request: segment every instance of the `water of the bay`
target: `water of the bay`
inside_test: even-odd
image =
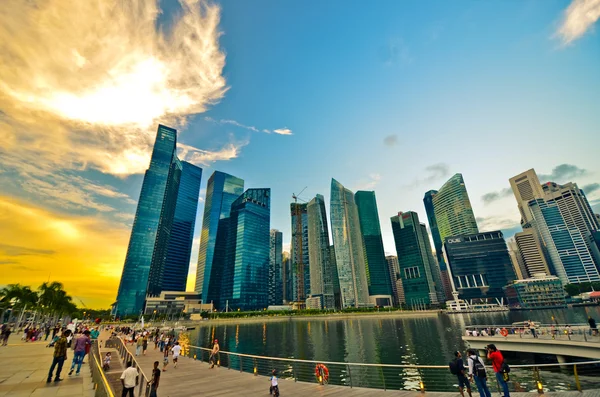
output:
[[[455,349],[464,352],[467,347],[461,338],[467,325],[508,324],[528,320],[544,323],[581,324],[587,323],[588,315],[600,321],[600,306],[561,309],[461,314],[435,314],[427,316],[363,316],[339,318],[327,317],[293,319],[283,318],[279,321],[205,321],[189,334],[192,345],[210,348],[213,339],[218,339],[222,350],[234,352],[274,357],[354,363],[440,365],[447,365]],[[574,388],[573,374],[557,370],[553,372],[544,372],[545,381],[554,391]],[[530,353],[504,353],[511,364],[528,364],[542,361],[549,362],[554,358],[535,356]],[[399,374],[403,381],[397,385],[404,389],[415,389],[424,374]],[[435,379],[436,389],[440,389],[445,384],[451,389],[455,379],[446,371],[435,370]],[[522,390],[533,390],[532,374],[522,374]],[[599,381],[593,371],[584,375],[584,383]],[[352,382],[368,386],[379,386],[366,381],[360,382],[355,374]],[[349,383],[345,381],[332,379],[334,383]],[[339,377],[345,379],[347,374],[342,373]],[[586,379],[586,375],[590,375],[593,379]]]

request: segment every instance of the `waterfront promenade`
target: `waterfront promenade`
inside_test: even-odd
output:
[[[93,387],[91,374],[87,355],[79,376],[67,376],[73,356],[72,350],[69,351],[68,360],[65,364],[61,374],[62,382],[46,384],[46,381],[54,349],[46,347],[47,342],[30,342],[26,343],[20,340],[20,334],[15,333],[10,337],[8,346],[0,346],[0,397],[8,396],[13,397],[73,397],[78,396],[93,397],[95,392]]]
[[[178,368],[174,368],[171,361],[166,372],[162,372],[158,397],[219,396],[268,396],[269,382],[267,377],[244,372],[224,367],[216,367],[209,370],[209,365],[205,362],[186,357],[180,357]],[[362,388],[330,385],[322,386],[315,383],[301,382],[285,379],[280,381],[280,391],[282,396],[299,397],[309,396],[352,397],[388,396],[393,397],[417,397],[421,396],[438,397],[460,397],[459,391],[437,392],[427,392],[423,393],[412,391],[388,390]],[[162,368],[162,353],[151,344],[145,356],[135,357],[143,372],[150,375],[154,360],[159,362]],[[558,397],[600,397],[600,390],[589,390],[582,393],[576,391],[570,392],[558,392],[546,393],[545,396]],[[532,396],[532,393],[511,393],[511,396],[519,397]],[[135,346],[127,345],[128,351],[135,355]],[[115,395],[120,395],[120,390],[115,390]],[[473,395],[478,396],[476,390]]]

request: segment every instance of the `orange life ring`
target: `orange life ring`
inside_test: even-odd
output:
[[[315,374],[318,382],[321,383],[324,381],[328,381],[329,377],[329,371],[327,367],[323,364],[317,364],[315,368]],[[323,377],[323,379],[321,379],[321,378],[321,373]]]
[[[507,337],[508,335],[508,331],[504,328],[503,328],[500,333],[503,337]]]

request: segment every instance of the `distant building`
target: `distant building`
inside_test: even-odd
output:
[[[370,306],[369,295],[364,256],[364,246],[361,233],[359,216],[353,193],[337,181],[332,178],[330,208],[331,226],[341,294],[342,308]]]
[[[162,291],[160,295],[156,297],[148,297],[146,301],[146,305],[144,313],[147,316],[159,316],[163,315],[172,316],[172,318],[178,318],[185,314],[200,313],[204,311],[210,312],[214,309],[211,304],[202,304],[201,295],[195,292],[175,291]]]
[[[528,278],[528,273],[523,262],[518,246],[514,238],[506,240],[506,241],[512,265],[517,279],[523,279]]]
[[[317,296],[314,296],[307,298],[305,303],[306,305],[306,309],[319,310],[323,309],[323,303],[322,305],[323,298],[322,294]]]
[[[433,198],[437,195],[438,191],[434,190],[431,190],[425,193],[423,200],[433,241],[434,241],[434,246],[436,253],[436,258],[440,269],[440,273],[445,300],[449,300],[453,299],[452,293],[452,289],[443,253],[443,242],[438,227],[434,209]]]
[[[198,191],[194,189],[197,181],[199,185],[201,170],[188,163],[180,161],[176,156],[176,130],[159,124],[149,166],[144,177],[116,301],[113,307],[113,314],[120,316],[143,313],[146,297],[159,295],[164,288],[185,289],[185,284],[191,248],[190,230],[193,236],[195,218],[191,216],[198,202]]]
[[[540,243],[539,242],[536,232],[531,228],[525,230],[522,232],[516,233],[514,237],[518,248],[518,253],[520,256],[520,260],[524,267],[526,272],[518,279],[524,279],[534,276],[532,275],[542,273],[547,275],[551,274]]]
[[[593,255],[596,261],[596,263],[600,263],[600,231],[592,231],[589,235],[589,244],[591,248],[592,255]],[[600,272],[600,267],[599,270]]]
[[[548,276],[542,273],[523,280],[517,280],[504,287],[505,294],[511,307],[524,309],[528,309],[560,307],[567,307],[566,303],[564,287],[559,278],[555,276]]]
[[[270,234],[270,248],[269,271],[269,300],[268,298],[269,305],[283,305],[283,287],[282,276],[283,258],[282,254],[283,236],[279,230],[271,229]]]
[[[333,279],[334,294],[335,308],[340,309],[342,308],[342,299],[341,292],[340,283],[338,275],[338,270],[337,266],[335,249],[332,244],[329,248],[329,258]]]
[[[204,302],[214,304],[216,308],[221,309],[226,303],[220,301],[222,277],[226,252],[227,237],[228,231],[227,227],[232,203],[244,192],[244,180],[219,171],[215,171],[209,179],[207,185],[202,228],[201,234],[195,287],[195,291],[202,294]]]
[[[386,260],[388,267],[388,271],[390,275],[391,284],[392,288],[393,304],[395,306],[400,306],[400,301],[396,281],[400,278],[400,274],[398,258],[392,255],[388,255],[390,256],[386,256]]]
[[[322,296],[322,306],[329,308],[336,308],[334,295],[335,289],[334,285],[337,272],[334,271],[335,264],[331,262],[328,225],[324,197],[321,195],[317,195],[307,204],[308,226],[308,248],[310,267],[310,290],[312,296]]]
[[[396,247],[397,255],[406,303],[410,307],[418,307],[438,304],[441,290],[441,283],[436,284],[436,280],[439,280],[439,267],[434,259],[425,225],[420,223],[417,213],[410,211],[404,213],[400,212],[397,216],[391,218],[392,229]]]
[[[355,194],[355,201],[357,206],[362,236],[363,236],[365,260],[369,293],[371,302],[377,306],[392,306],[393,304],[391,281],[384,251],[376,199],[375,192],[371,191],[357,191]]]
[[[462,174],[454,174],[439,190],[432,198],[435,217],[440,237],[443,242],[449,237],[470,234],[475,234],[479,232],[478,228]]]
[[[233,310],[262,310],[267,307],[269,298],[268,283],[270,252],[270,189],[248,189],[237,199],[232,204],[227,226],[229,230],[225,252],[225,266],[223,270],[220,301]]]
[[[172,228],[168,245],[164,268],[162,284],[161,290],[172,291],[185,291],[186,287],[190,262],[199,197],[202,169],[185,161],[181,161],[182,170],[177,197]]]
[[[308,236],[308,216],[306,203],[290,203],[291,223],[291,240],[290,257],[292,269],[290,273],[290,292],[292,301],[303,302],[311,294],[310,285],[310,273],[311,269],[310,262]],[[298,278],[301,271],[303,282],[299,285]]]
[[[519,212],[521,213],[521,224],[525,230],[530,227],[529,223],[533,219],[527,204],[530,200],[536,199],[544,197],[544,193],[537,175],[533,169],[530,169],[509,179],[512,190],[518,205]]]
[[[500,301],[504,298],[503,287],[516,279],[504,237],[501,230],[446,238],[444,246],[455,290],[459,293],[460,298],[466,300],[477,300],[496,299]]]
[[[293,298],[291,294],[291,264],[289,252],[284,251],[282,257],[282,286],[283,304],[285,305],[292,302]]]

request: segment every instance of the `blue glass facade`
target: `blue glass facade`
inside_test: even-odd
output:
[[[282,283],[283,263],[283,233],[275,229],[270,230],[270,251],[269,274],[269,299],[268,301],[269,305],[283,305],[283,287]]]
[[[164,202],[167,185],[176,147],[176,130],[165,126],[159,125],[149,167],[145,174],[135,216],[116,302],[113,312],[119,316],[133,314],[138,314],[142,311],[147,291],[150,269],[155,249],[155,245]]]
[[[203,302],[208,303],[212,302],[217,308],[221,307],[220,292],[225,256],[225,246],[227,242],[228,226],[228,220],[232,203],[244,192],[244,180],[219,171],[215,171],[208,180],[198,260],[195,291],[202,294]]]
[[[270,189],[248,189],[232,204],[230,216],[227,221],[229,230],[225,252],[225,265],[222,278],[220,304],[235,310],[262,310],[268,306],[269,296],[270,226]]]
[[[446,266],[442,251],[443,243],[438,228],[434,210],[433,199],[438,192],[435,190],[431,190],[426,192],[423,200],[432,236],[434,242],[434,246],[436,253],[436,257],[441,270],[446,270]]]
[[[290,203],[291,225],[291,244],[290,251],[291,267],[292,267],[289,280],[290,285],[288,291],[290,295],[286,298],[290,301],[303,301],[311,294],[310,277],[311,266],[308,245],[308,215],[306,203]],[[298,280],[300,272],[300,263],[302,263],[302,269],[303,285],[299,291]],[[298,226],[297,222],[301,223]],[[301,295],[298,294],[300,290]]]
[[[381,295],[386,295],[392,297],[392,290],[390,276],[383,245],[375,192],[371,191],[356,191],[355,197],[365,249],[365,257],[369,294],[370,296]]]
[[[162,291],[185,291],[187,282],[197,211],[201,179],[202,173],[202,169],[187,162],[181,161],[182,169],[170,238],[167,251],[162,280]]]

